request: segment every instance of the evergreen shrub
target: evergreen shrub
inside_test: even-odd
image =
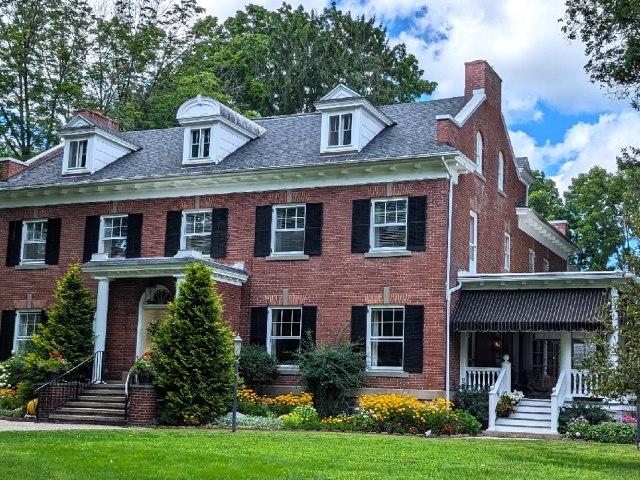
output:
[[[275,355],[268,353],[265,346],[255,345],[247,345],[242,348],[239,360],[239,372],[246,385],[251,389],[257,390],[262,394],[262,387],[273,383],[278,378],[278,361]]]

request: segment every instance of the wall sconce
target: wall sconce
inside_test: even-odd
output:
[[[155,286],[148,286],[146,287],[145,288],[145,300],[147,304],[151,303],[154,301],[157,289],[157,287]]]
[[[501,350],[501,338],[497,333],[493,340],[493,348],[496,353],[499,353]]]

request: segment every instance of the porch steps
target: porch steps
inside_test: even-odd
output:
[[[58,408],[49,417],[49,422],[56,423],[89,424],[124,426],[125,422],[124,415],[125,402],[124,383],[94,384],[79,395],[77,400],[67,402]]]
[[[500,418],[496,420],[495,432],[488,433],[511,433],[551,435],[551,400],[535,399],[524,399],[516,408],[516,413],[512,414],[507,418]]]

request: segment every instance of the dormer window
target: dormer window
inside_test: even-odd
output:
[[[191,130],[191,159],[210,158],[211,131],[211,128],[197,128]]]
[[[347,146],[352,144],[352,113],[348,114],[338,115],[333,115],[329,117],[330,130],[329,135],[329,146]]]
[[[87,165],[87,154],[88,140],[79,140],[70,142],[69,153],[69,158],[68,169],[86,169]]]

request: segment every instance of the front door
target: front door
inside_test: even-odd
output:
[[[137,355],[140,356],[151,349],[153,345],[148,330],[149,325],[152,321],[157,319],[161,320],[167,318],[169,311],[167,305],[150,305],[142,307],[139,332],[138,333],[138,344]]]

